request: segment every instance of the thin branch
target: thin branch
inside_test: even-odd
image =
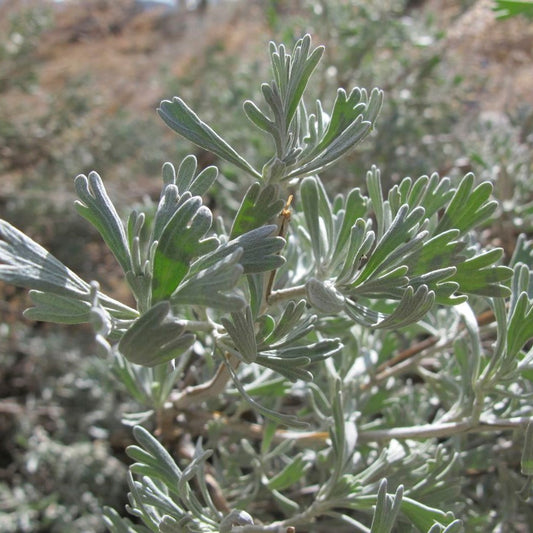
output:
[[[223,363],[221,363],[212,379],[202,384],[188,387],[181,391],[177,394],[172,396],[170,400],[173,408],[180,411],[188,408],[205,400],[222,394],[231,376],[227,366]],[[228,363],[235,369],[239,366],[240,360],[236,357],[230,354],[227,359]]]
[[[292,299],[300,297],[305,296],[306,292],[305,285],[300,285],[284,289],[282,289],[272,292],[268,298],[268,304],[273,305],[285,300]]]
[[[470,418],[465,420],[439,424],[431,424],[409,427],[402,427],[378,430],[359,431],[359,442],[374,442],[385,441],[393,439],[416,439],[439,438],[446,437],[465,432],[477,433],[501,431],[512,430],[518,428],[527,426],[533,419],[528,417],[516,417],[508,419],[493,419],[489,421],[482,421],[478,423],[474,423]]]

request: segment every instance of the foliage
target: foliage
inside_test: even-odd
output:
[[[520,1],[504,0],[495,0],[494,4],[494,9],[498,18],[502,19],[520,15],[523,15],[529,18],[533,18],[533,2],[524,0]]]
[[[470,466],[499,461],[506,470],[494,434],[523,449],[521,470],[499,481],[505,494],[514,494],[517,484],[526,484],[521,496],[528,499],[531,452],[531,350],[533,299],[530,265],[532,244],[524,237],[508,267],[502,264],[503,249],[481,245],[475,232],[497,211],[490,182],[477,183],[471,173],[456,183],[437,174],[405,179],[385,190],[376,166],[366,172],[366,193],[361,173],[359,186],[332,197],[318,174],[337,162],[373,131],[384,96],[380,89],[339,90],[329,104],[307,102],[304,93],[323,53],[306,34],[289,52],[283,45],[269,45],[273,80],[261,86],[263,102],[244,102],[245,115],[271,142],[271,156],[259,161],[242,154],[195,113],[180,97],[162,101],[158,113],[171,129],[239,169],[250,182],[232,221],[216,218],[203,199],[219,176],[215,167],[199,170],[195,156],[186,156],[178,166],[164,164],[161,199],[155,209],[133,210],[124,223],[96,171],[76,177],[77,211],[96,228],[120,265],[136,305],[128,306],[105,294],[96,282],[87,283],[30,238],[5,221],[0,221],[0,280],[29,289],[34,306],[25,312],[29,318],[66,324],[89,323],[95,329],[98,346],[118,379],[142,407],[127,417],[129,424],[155,423],[161,442],[139,424],[133,430],[137,445],[130,446],[129,511],[135,522],[108,508],[104,515],[110,531],[221,532],[287,531],[294,527],[318,531],[352,530],[377,533],[408,530],[452,532],[495,525],[481,503],[475,505],[464,474]],[[514,499],[514,521],[528,523],[528,506]],[[177,446],[176,458],[163,444]]]
[[[110,443],[121,438],[121,430],[119,402],[129,402],[125,395],[120,393],[110,375],[107,362],[91,354],[92,343],[90,333],[67,336],[51,327],[45,335],[42,331],[32,331],[29,325],[2,323],[0,337],[0,349],[4,359],[2,367],[2,410],[0,416],[3,437],[0,442],[2,471],[11,474],[0,481],[0,529],[5,532],[74,531],[104,532],[106,528],[101,515],[101,501],[118,506],[124,505],[127,486],[125,482],[126,466],[115,456]]]

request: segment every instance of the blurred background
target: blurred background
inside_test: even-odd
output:
[[[217,213],[231,213],[239,203],[246,177],[171,133],[154,112],[161,100],[178,95],[218,132],[259,167],[269,156],[270,145],[248,122],[240,106],[246,97],[260,102],[260,84],[270,79],[267,44],[270,39],[290,46],[307,31],[315,44],[326,44],[326,54],[309,92],[330,106],[338,87],[382,87],[386,99],[377,129],[356,152],[323,176],[332,191],[364,184],[365,171],[375,163],[389,185],[404,177],[440,172],[456,179],[468,171],[493,182],[501,206],[496,223],[484,230],[483,239],[504,247],[510,255],[518,232],[532,236],[533,204],[533,21],[520,16],[498,21],[491,0],[217,0],[190,1],[126,0],[48,1],[4,0],[0,2],[0,215],[42,244],[86,280],[96,279],[114,297],[129,301],[117,265],[94,231],[73,210],[75,175],[95,170],[100,173],[119,210],[157,200],[161,188],[160,167],[166,160],[177,164],[185,154],[195,153],[201,165],[221,164],[222,176],[210,202]],[[102,504],[123,510],[127,494],[125,446],[130,444],[130,429],[121,424],[121,417],[136,407],[109,374],[107,363],[96,356],[90,328],[54,326],[24,321],[21,311],[30,304],[24,291],[0,285],[0,532],[104,532],[100,512]]]

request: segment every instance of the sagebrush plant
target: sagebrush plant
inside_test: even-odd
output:
[[[116,377],[142,408],[127,417],[138,445],[129,446],[129,519],[108,508],[103,512],[111,532],[161,532],[360,531],[376,533],[417,530],[430,533],[480,530],[496,523],[530,523],[530,477],[533,473],[532,383],[533,285],[530,266],[533,247],[522,235],[508,266],[503,266],[503,249],[482,246],[475,231],[488,223],[497,208],[490,181],[478,183],[470,173],[456,183],[436,174],[403,181],[383,191],[378,168],[350,179],[359,186],[330,198],[319,176],[362,141],[374,128],[384,95],[380,89],[339,89],[329,111],[317,100],[311,111],[303,96],[324,50],[305,35],[290,52],[282,45],[269,44],[273,81],[261,85],[264,103],[244,102],[245,115],[272,140],[272,157],[262,163],[249,162],[177,97],[163,101],[157,111],[168,126],[203,149],[233,165],[251,181],[232,220],[216,216],[203,200],[219,176],[216,167],[199,169],[194,155],[185,157],[178,166],[163,164],[163,189],[157,207],[132,211],[124,224],[96,172],[76,177],[77,211],[97,228],[118,262],[136,304],[133,308],[103,293],[95,282],[87,283],[31,239],[5,221],[0,221],[0,280],[29,289],[34,306],[24,313],[31,319],[69,324],[92,323],[100,349]],[[484,513],[485,505],[501,505],[501,490],[512,515]],[[467,473],[475,470],[489,482],[473,487]]]

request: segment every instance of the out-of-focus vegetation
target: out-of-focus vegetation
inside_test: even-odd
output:
[[[321,97],[338,86],[382,87],[387,93],[378,128],[355,155],[328,171],[330,183],[343,183],[347,176],[363,178],[370,165],[377,164],[389,182],[438,170],[457,178],[459,171],[474,170],[479,178],[494,180],[496,198],[502,201],[499,224],[487,228],[483,238],[503,246],[510,256],[518,232],[533,232],[533,114],[528,101],[520,107],[483,112],[483,68],[475,72],[456,66],[449,54],[451,29],[476,2],[456,2],[454,12],[442,14],[437,3],[390,0],[384,2],[312,0],[221,3],[196,11],[140,11],[134,2],[92,2],[96,15],[80,6],[9,2],[0,6],[0,216],[31,233],[79,273],[101,271],[100,282],[120,296],[123,287],[109,275],[114,263],[85,223],[71,209],[73,175],[95,169],[105,174],[107,186],[114,182],[121,205],[149,201],[152,178],[158,178],[161,161],[181,159],[192,147],[167,134],[152,110],[160,99],[177,94],[244,153],[267,153],[262,137],[250,137],[239,102],[253,96],[269,67],[264,59],[264,42],[270,38],[289,43],[307,31],[328,47],[324,70],[319,73]],[[41,327],[21,322],[22,293],[0,286],[0,399],[0,530],[7,532],[104,531],[99,506],[124,507],[126,465],[123,449],[131,441],[119,418],[129,407],[102,361],[96,355],[91,335],[84,329]],[[124,68],[111,73],[113,89],[101,88],[102,79],[90,68],[72,68],[73,75],[52,77],[54,61],[63,67],[72,50],[89,49],[101,39]],[[526,507],[499,512],[508,502],[492,493],[486,501],[475,501],[486,515],[472,516],[468,531],[491,531],[505,515],[510,525],[515,511],[524,525],[531,515]],[[219,210],[237,209],[230,193],[243,187],[239,173],[222,165],[224,173],[211,202]],[[474,500],[486,474],[481,457],[473,467],[468,489]],[[139,73],[149,62],[156,89],[147,86]],[[212,31],[223,9],[231,11],[223,17],[225,31]],[[216,163],[207,153],[197,152],[201,165]],[[134,95],[149,90],[152,100]],[[253,34],[253,46],[241,46]],[[514,476],[502,466],[501,476]],[[235,110],[228,120],[227,108]]]

